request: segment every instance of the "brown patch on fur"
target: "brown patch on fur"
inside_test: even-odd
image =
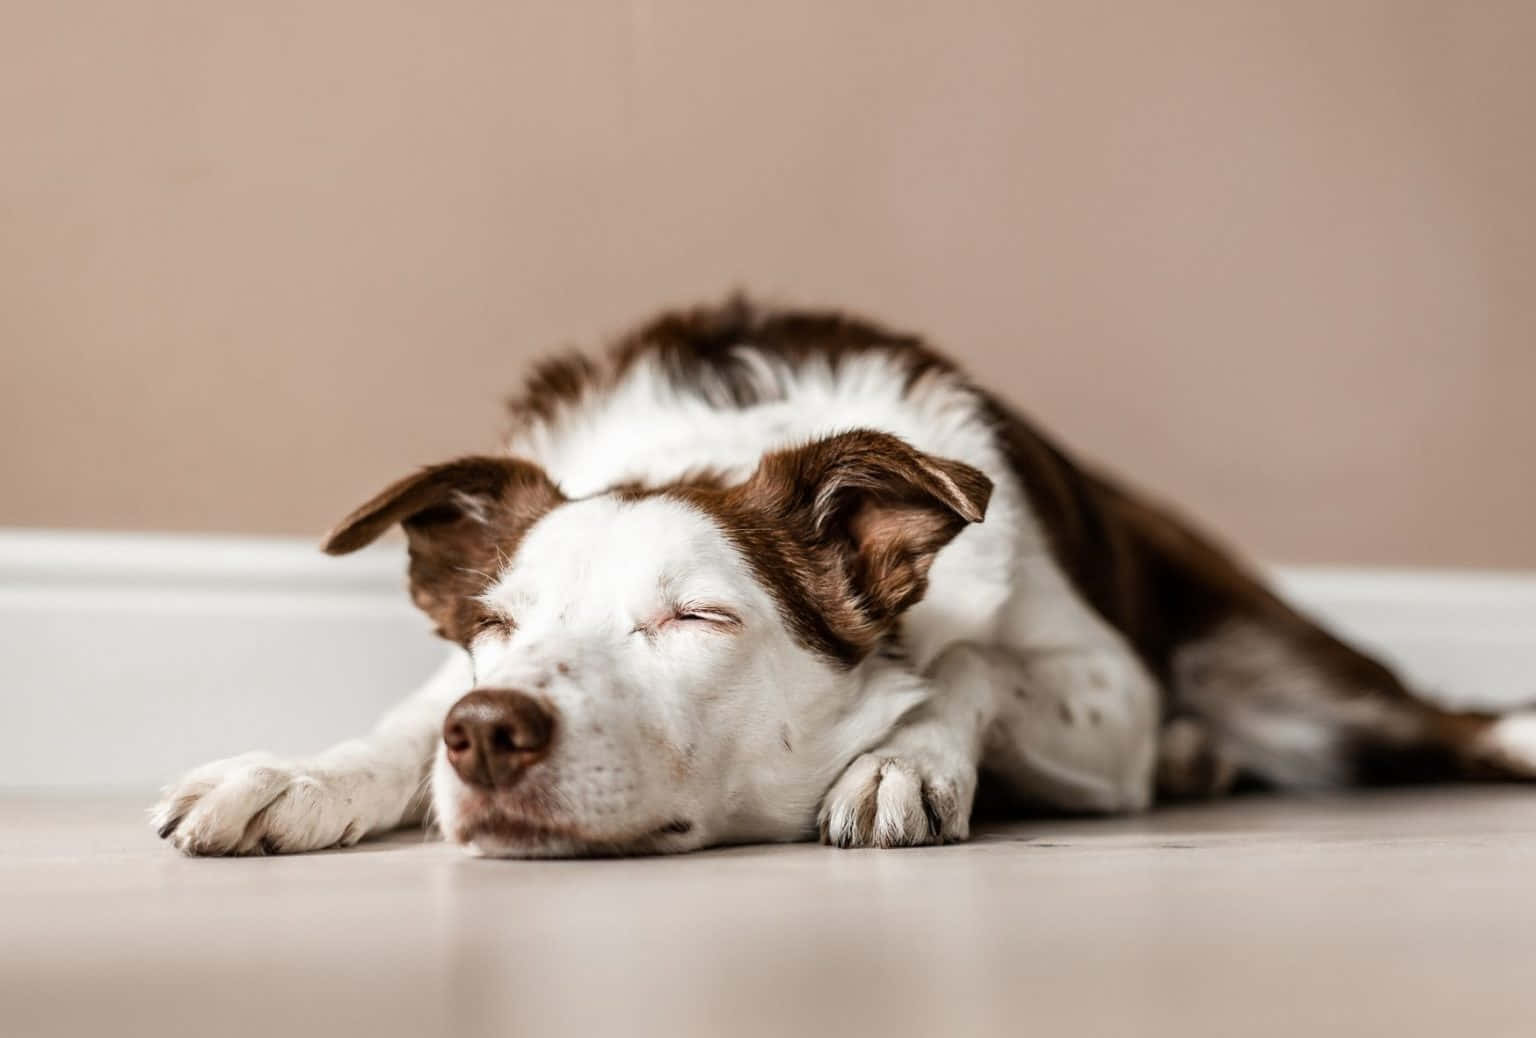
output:
[[[1259,621],[1299,640],[1342,679],[1366,685],[1395,683],[1386,668],[1335,639],[1290,608],[1224,547],[1160,504],[1076,463],[1033,425],[1005,405],[989,400],[1001,444],[1045,531],[1052,554],[1082,596],[1105,619],[1126,636],[1144,662],[1165,683],[1171,676],[1172,652],[1227,621],[1245,618]]]
[[[1046,534],[1051,552],[1078,591],[1103,618],[1123,634],[1163,687],[1170,713],[1186,707],[1172,664],[1177,650],[1209,636],[1224,624],[1240,622],[1263,630],[1320,676],[1317,694],[1331,701],[1296,708],[1319,719],[1340,716],[1339,705],[1372,704],[1384,715],[1409,721],[1421,734],[1407,742],[1382,727],[1334,722],[1347,749],[1346,770],[1355,781],[1418,781],[1450,778],[1478,770],[1464,757],[1470,741],[1493,720],[1490,714],[1444,710],[1408,688],[1390,668],[1345,642],[1286,603],[1225,547],[1165,506],[1079,464],[1023,418],[995,400],[989,400],[1000,440]],[[1265,682],[1228,682],[1213,674],[1188,673],[1183,676],[1203,694],[1239,697],[1264,694]]]
[[[612,485],[606,492],[627,501],[637,500],[660,493],[690,490],[721,490],[731,484],[726,473],[705,467],[699,467],[688,471],[678,478],[659,482],[651,482],[639,479],[629,480]]]
[[[749,347],[758,355],[797,366],[813,359],[830,365],[835,371],[846,357],[880,350],[898,358],[906,366],[908,392],[931,371],[953,371],[952,365],[913,336],[887,330],[878,325],[837,311],[781,310],[757,306],[737,294],[723,304],[666,312],[622,339],[613,350],[616,372],[620,376],[643,359],[654,359],[676,387],[696,393],[718,406],[746,407],[781,397],[778,387],[764,383],[759,369],[741,354],[740,347]]]
[[[836,369],[848,358],[878,351],[906,369],[905,392],[917,392],[934,377],[959,377],[953,365],[918,339],[835,310],[784,310],[756,305],[737,294],[723,303],[669,311],[619,338],[601,360],[571,350],[536,365],[520,392],[507,399],[512,436],[537,423],[552,423],[594,392],[610,386],[641,362],[654,362],[673,388],[718,406],[744,408],[782,397],[782,388],[739,348],[748,346],[757,357],[794,368],[811,361]],[[635,493],[661,489],[637,483],[626,487]]]
[[[329,554],[346,554],[369,544],[397,522],[404,528],[409,542],[411,595],[417,606],[435,620],[439,635],[465,645],[484,624],[507,622],[489,614],[476,598],[490,585],[531,524],[565,500],[540,467],[515,458],[474,456],[422,469],[388,487],[344,519],[327,538],[322,548]]]
[[[803,644],[851,667],[894,631],[900,614],[923,597],[932,558],[970,522],[981,522],[991,491],[991,480],[970,465],[921,453],[894,436],[865,429],[765,455],[753,476],[743,484],[720,491],[683,487],[672,492],[714,516],[779,603],[782,618]]]
[[[521,393],[508,399],[507,406],[514,426],[523,426],[538,420],[549,421],[563,407],[579,403],[588,391],[602,381],[602,372],[593,360],[576,350],[540,361],[526,379]]]

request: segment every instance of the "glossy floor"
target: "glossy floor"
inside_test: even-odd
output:
[[[734,849],[669,859],[540,863],[479,861],[410,833],[338,853],[254,860],[184,860],[147,833],[138,801],[11,797],[0,800],[0,1024],[6,1035],[464,1035],[623,1034],[716,1035],[1358,1035],[1536,1035],[1536,790],[1480,788],[1308,800],[1257,798],[1114,821],[1046,820],[986,831],[969,846],[896,852],[842,852],[811,846]]]

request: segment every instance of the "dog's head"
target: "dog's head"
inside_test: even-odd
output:
[[[720,842],[798,838],[812,827],[818,801],[839,770],[917,700],[915,681],[903,695],[870,693],[870,672],[890,665],[874,651],[893,636],[900,615],[922,597],[935,553],[985,511],[992,483],[969,465],[923,454],[891,435],[859,430],[764,456],[752,477],[733,485],[701,478],[650,490],[628,486],[570,501],[538,466],[512,457],[470,457],[425,469],[389,487],[342,522],[324,546],[336,555],[361,548],[398,522],[409,537],[411,594],[444,636],[469,651],[475,683],[448,713],[433,775],[435,812],[446,837],[488,855],[525,856],[684,850]]]

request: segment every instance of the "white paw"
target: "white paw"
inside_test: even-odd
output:
[[[922,765],[915,759],[870,752],[854,760],[824,798],[819,817],[821,842],[841,847],[901,847],[962,841],[968,837],[970,813],[975,791],[975,775],[944,775],[939,769]]]
[[[280,761],[268,754],[254,753],[210,763],[194,770],[163,790],[161,799],[151,811],[151,823],[159,835],[188,855],[242,855],[298,852],[353,844],[365,834],[366,825],[353,806],[357,798],[348,791],[348,776]]]

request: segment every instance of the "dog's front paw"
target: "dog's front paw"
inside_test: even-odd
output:
[[[868,753],[851,763],[824,799],[819,816],[821,842],[845,848],[914,846],[962,841],[968,837],[970,813],[975,791],[975,776],[947,775],[939,768],[923,764],[919,759]]]
[[[209,763],[188,773],[163,791],[161,801],[151,810],[151,823],[160,836],[188,855],[240,855],[300,852],[356,843],[367,829],[353,805],[357,798],[346,789],[346,777],[278,760],[266,754],[255,753]]]

